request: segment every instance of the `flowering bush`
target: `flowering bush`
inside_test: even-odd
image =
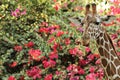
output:
[[[83,27],[80,27],[68,21],[68,17],[71,16],[79,16],[83,15],[84,10],[83,6],[84,7],[87,2],[84,5],[82,0],[81,1],[77,0],[43,0],[3,0],[1,1],[0,2],[0,11],[1,9],[0,16],[0,31],[1,29],[0,36],[0,79],[3,80],[100,80],[104,79],[104,71],[100,65],[101,64],[100,59],[100,55],[99,55],[95,45],[91,45],[90,47],[85,47],[81,45],[81,37],[84,30]],[[120,31],[119,26],[116,25],[114,21],[104,25],[114,42],[113,42],[117,50],[119,56],[120,54]],[[119,11],[119,7],[114,6],[116,5],[120,5],[120,2],[116,0],[108,1],[108,3],[112,5],[109,7],[108,14],[113,14],[119,16],[120,12]],[[120,18],[118,17],[116,21],[116,23],[120,23]],[[92,51],[91,49],[92,46]]]

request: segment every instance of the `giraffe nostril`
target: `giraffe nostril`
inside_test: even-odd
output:
[[[96,25],[99,25],[101,23],[99,22],[95,22]]]

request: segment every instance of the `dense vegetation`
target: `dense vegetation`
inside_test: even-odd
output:
[[[87,3],[91,3],[93,1],[91,0],[87,1],[83,0],[1,0],[0,3],[0,79],[3,80],[58,80],[104,80],[104,73],[103,68],[99,66],[100,62],[99,57],[100,57],[96,47],[95,42],[90,42],[93,44],[89,46],[91,47],[85,47],[81,45],[81,37],[85,27],[81,27],[77,26],[73,23],[68,20],[68,17],[84,16],[84,8]],[[119,56],[120,54],[120,26],[117,24],[120,24],[120,6],[119,8],[120,3],[119,0],[113,0],[107,1],[97,0],[96,3],[98,6],[98,13],[101,15],[116,15],[117,17],[116,22],[109,22],[109,23],[104,25],[104,26],[111,37],[118,53]]]

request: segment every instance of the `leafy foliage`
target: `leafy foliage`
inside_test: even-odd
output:
[[[83,30],[83,28],[79,29],[78,26],[76,26],[70,22],[69,23],[68,17],[73,16],[84,16],[84,10],[83,6],[85,6],[88,2],[83,3],[83,0],[79,1],[79,0],[29,0],[1,0],[0,3],[0,79],[5,80],[16,80],[30,80],[35,79],[35,80],[39,79],[43,80],[53,80],[58,80],[56,79],[66,80],[68,79],[73,80],[74,78],[78,80],[81,79],[85,79],[91,75],[88,74],[92,73],[100,75],[102,75],[100,77],[96,76],[94,77],[103,79],[102,71],[100,71],[101,69],[99,65],[99,56],[95,45],[90,46],[95,48],[91,51],[87,46],[87,48],[81,45],[81,38]],[[119,26],[115,25],[110,25],[110,27],[106,27],[107,30],[109,34],[110,34],[114,37],[114,42],[118,44],[117,46],[119,52],[120,42],[119,43],[120,38],[119,34],[120,34]],[[92,70],[95,72],[91,72],[89,69],[90,66],[94,66],[95,70]],[[100,2],[96,3],[100,4],[101,0]],[[108,3],[110,3],[109,0]],[[118,13],[117,16],[119,16]]]

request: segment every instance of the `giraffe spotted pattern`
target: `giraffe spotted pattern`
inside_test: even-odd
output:
[[[100,53],[100,57],[102,65],[102,66],[104,69],[106,78],[109,80],[120,80],[120,58],[117,56],[116,51],[114,47],[111,39],[104,28],[103,27],[101,23],[97,24],[96,24],[98,16],[97,19],[95,15],[95,17],[92,17],[88,15],[86,18],[85,23],[86,27],[85,28],[84,34],[83,32],[83,37],[82,37],[85,42],[87,42],[87,44],[89,43],[88,40],[91,39],[89,40],[95,39],[97,44],[99,53]]]

